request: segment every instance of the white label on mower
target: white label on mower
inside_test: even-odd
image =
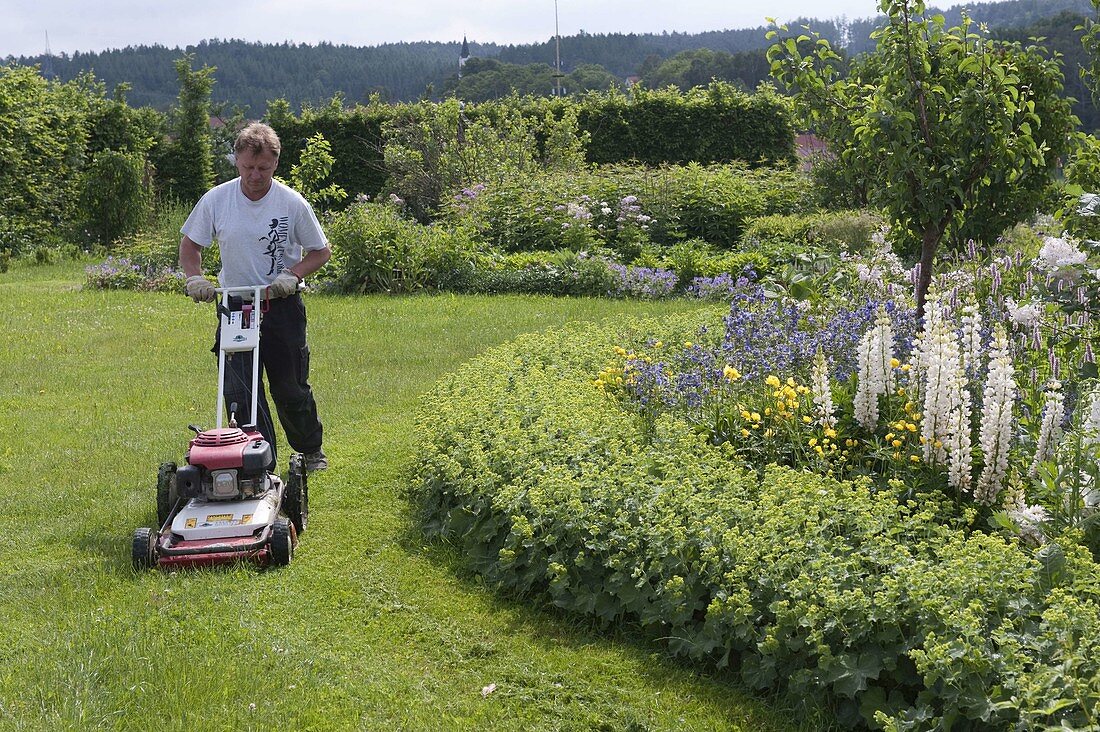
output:
[[[202,498],[191,499],[174,519],[171,530],[186,540],[232,538],[252,535],[258,529],[274,522],[278,512],[278,504],[281,497],[280,483],[273,483],[275,488],[254,499],[235,501],[212,501]]]

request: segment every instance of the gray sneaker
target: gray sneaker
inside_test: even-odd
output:
[[[319,448],[315,451],[303,454],[303,459],[305,464],[305,468],[307,473],[324,470],[328,468],[328,463],[327,458],[323,450]]]

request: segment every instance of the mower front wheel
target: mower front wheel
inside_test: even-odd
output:
[[[132,540],[132,549],[131,556],[133,565],[136,570],[142,570],[152,568],[156,563],[155,549],[158,537],[158,533],[152,528],[142,527],[135,530]]]
[[[296,539],[293,526],[286,517],[278,516],[275,521],[271,537],[269,541],[269,550],[272,562],[276,566],[285,566],[289,564],[293,556]]]

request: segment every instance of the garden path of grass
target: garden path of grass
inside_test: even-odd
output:
[[[0,307],[6,332],[0,372],[0,729],[323,730],[621,730],[785,730],[798,728],[781,709],[748,697],[723,680],[668,661],[658,647],[624,633],[608,633],[539,605],[501,596],[468,574],[452,548],[422,542],[402,494],[401,475],[412,459],[415,405],[431,383],[483,349],[526,332],[574,320],[679,311],[693,305],[515,297],[310,297],[314,389],[318,393],[332,468],[311,482],[311,524],[290,567],[263,572],[244,567],[200,572],[132,572],[128,545],[133,528],[155,521],[154,482],[158,462],[181,459],[189,421],[208,425],[213,408],[212,315],[179,295],[81,291],[79,264],[47,267],[19,267],[0,277]]]

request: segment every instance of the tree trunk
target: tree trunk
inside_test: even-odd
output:
[[[935,254],[946,228],[946,222],[932,225],[923,231],[920,268],[916,291],[916,313],[919,329],[923,331],[925,304],[932,277]]]

